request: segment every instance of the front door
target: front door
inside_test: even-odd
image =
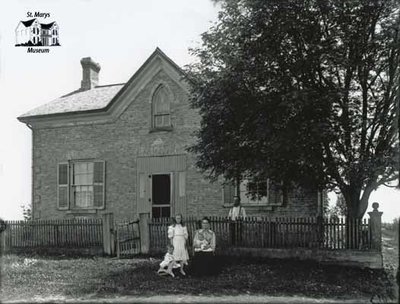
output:
[[[170,217],[179,214],[186,216],[186,155],[168,155],[162,156],[137,157],[137,215],[148,213],[151,217],[157,218]]]
[[[151,194],[152,192],[152,217],[154,218],[171,217],[171,174],[153,174],[151,179],[152,181]]]

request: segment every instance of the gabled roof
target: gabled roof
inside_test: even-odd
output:
[[[93,89],[82,91],[80,89],[58,98],[48,103],[38,107],[18,117],[18,121],[27,122],[33,119],[50,117],[55,116],[61,116],[73,114],[100,112],[106,112],[116,101],[138,77],[146,67],[156,56],[160,56],[168,62],[181,76],[185,75],[181,68],[177,65],[157,47],[153,53],[129,80],[126,84],[121,84],[98,86]]]
[[[98,86],[93,89],[85,91],[77,90],[36,108],[20,116],[19,118],[49,115],[58,113],[59,114],[74,111],[84,111],[93,110],[105,107],[122,87],[125,84],[114,84],[116,85]]]
[[[41,28],[44,29],[51,29],[51,28],[54,24],[56,22],[52,22],[48,24],[45,24],[41,23]]]
[[[21,21],[22,24],[26,27],[28,27],[32,25],[32,23],[37,19],[35,18],[27,21]]]

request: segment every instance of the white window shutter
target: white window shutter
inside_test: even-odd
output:
[[[173,211],[175,215],[180,214],[185,217],[187,212],[186,197],[186,172],[184,171],[174,172],[175,179],[174,184],[175,182],[175,190],[174,207],[174,211]]]
[[[105,206],[105,161],[95,161],[94,164],[93,182],[94,200],[94,207],[99,209],[103,209]]]
[[[184,197],[186,194],[186,172],[179,172],[179,179],[178,183],[179,193],[179,197]]]
[[[69,209],[69,164],[67,163],[60,163],[58,164],[57,175],[57,193],[58,209],[62,210],[66,210]]]
[[[227,183],[223,185],[223,203],[224,205],[228,205],[233,204],[233,200],[235,193],[235,185],[231,183]]]

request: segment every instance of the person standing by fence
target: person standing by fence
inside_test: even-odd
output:
[[[168,237],[171,241],[174,248],[173,253],[174,258],[176,262],[179,262],[180,266],[180,271],[182,275],[185,275],[184,266],[188,264],[189,257],[186,244],[188,239],[188,233],[187,228],[183,222],[182,215],[178,214],[173,219],[173,224],[168,227]]]
[[[240,222],[240,220],[246,218],[246,213],[245,208],[241,206],[240,199],[239,195],[234,197],[234,202],[233,206],[230,210],[228,216],[229,220],[231,221],[230,226],[230,232],[232,245],[236,245],[241,242],[242,226]]]

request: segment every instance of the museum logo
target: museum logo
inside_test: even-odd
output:
[[[50,13],[34,12],[27,12],[27,16],[28,20],[24,21],[19,21],[15,31],[16,41],[15,46],[20,47],[27,47],[27,53],[50,53],[50,47],[60,46],[59,37],[59,27],[56,21],[50,22],[43,22],[41,21],[50,18]]]

